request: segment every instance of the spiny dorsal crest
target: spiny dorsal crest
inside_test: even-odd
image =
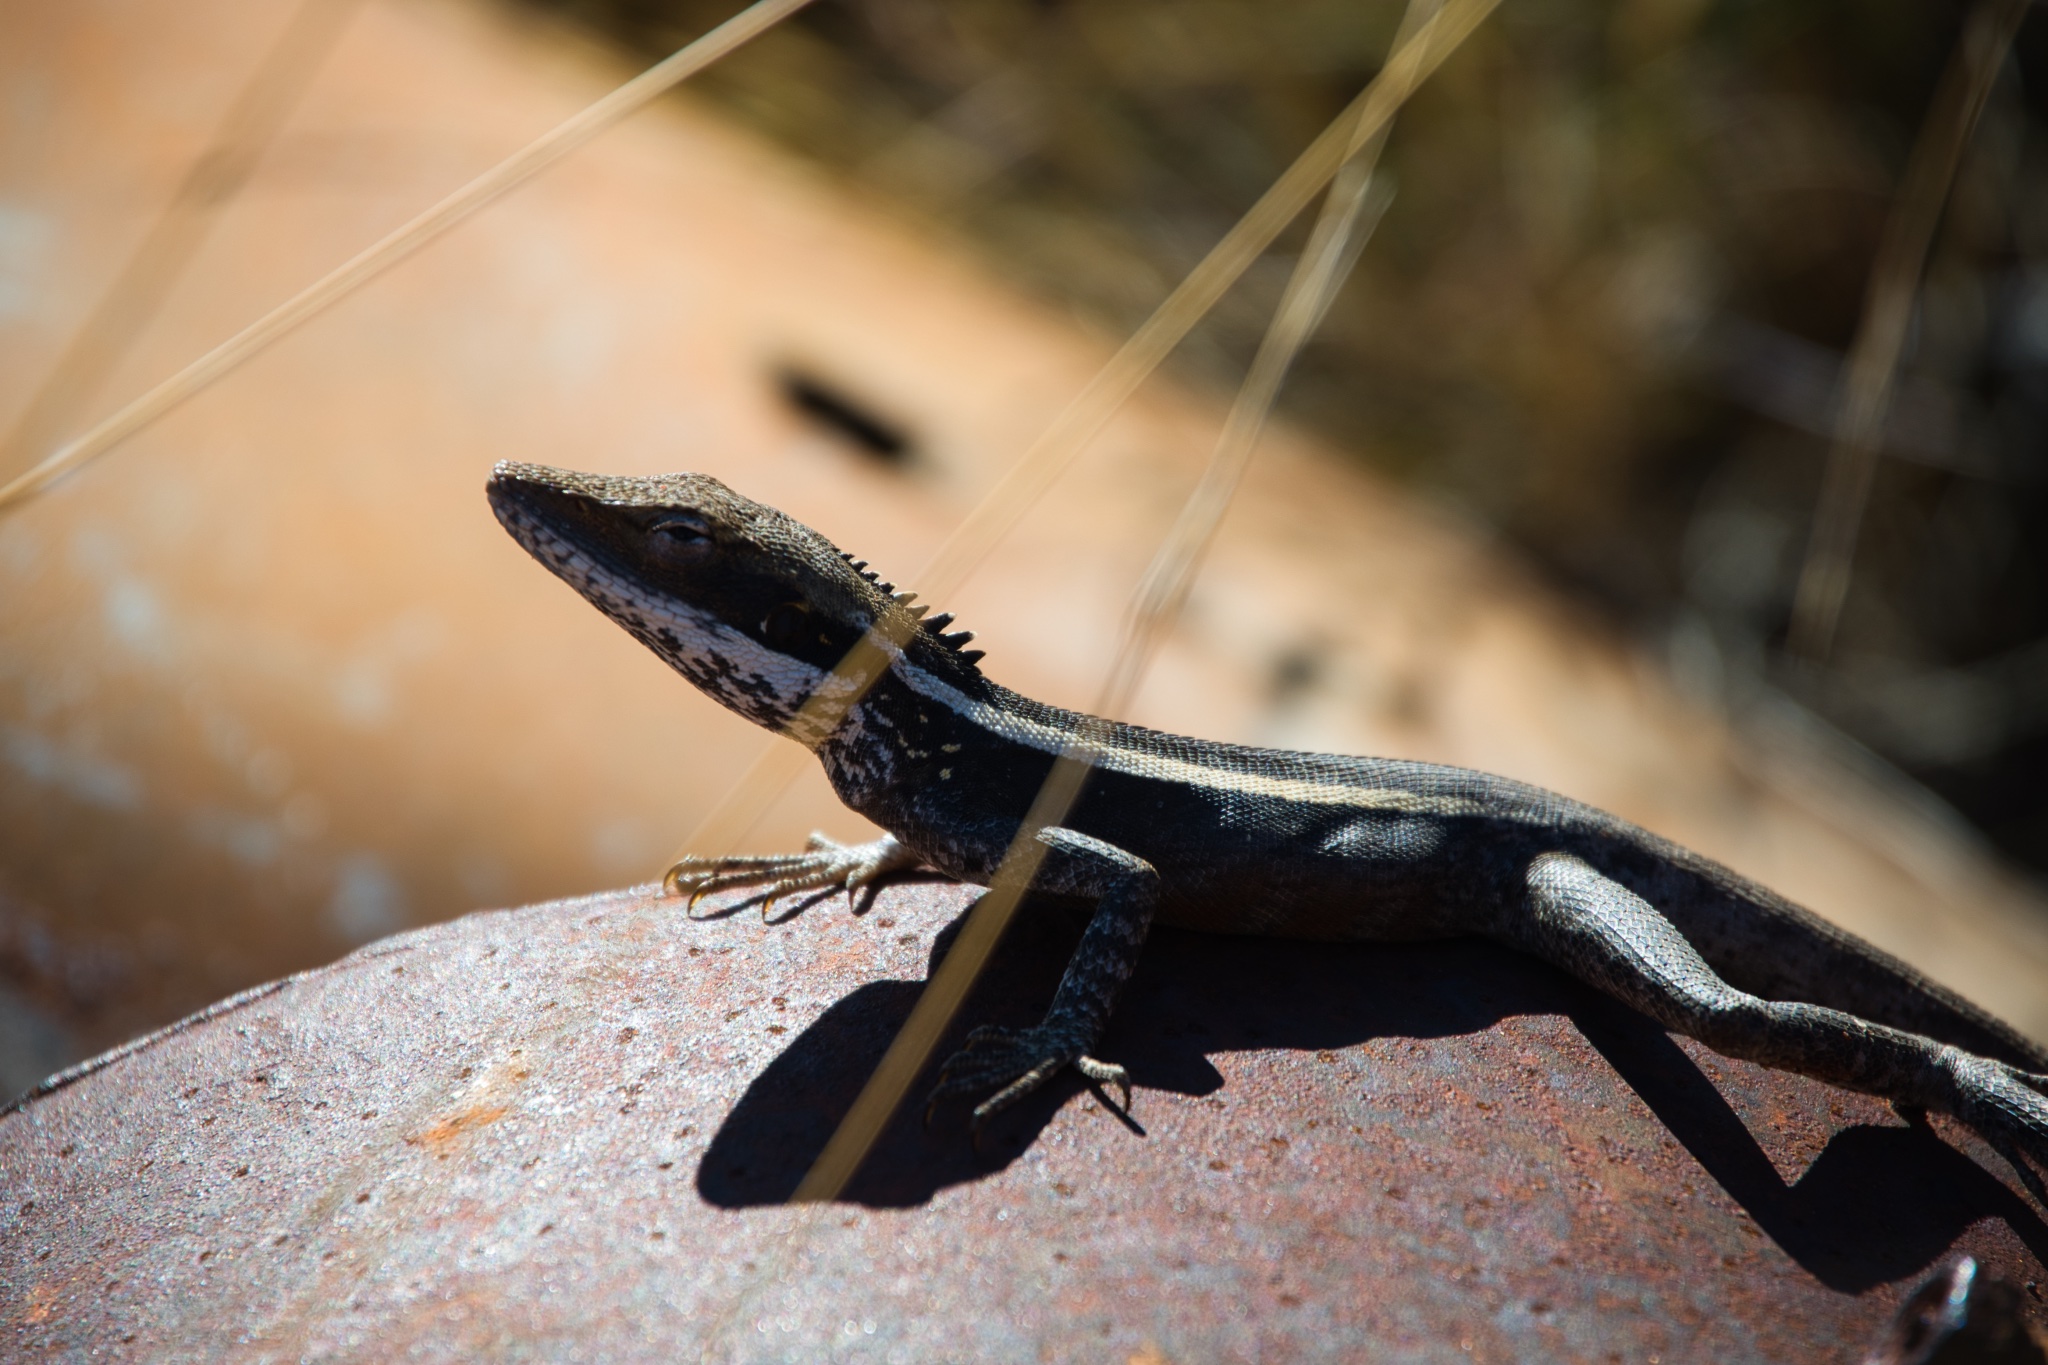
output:
[[[926,617],[929,607],[921,604],[914,605],[915,593],[906,591],[901,592],[870,569],[867,561],[858,559],[850,552],[840,551],[841,556],[864,579],[873,584],[911,612],[913,616],[922,618],[920,626],[930,639],[951,651],[968,667],[975,667],[986,651],[965,648],[976,636],[969,630],[946,633],[944,628],[954,621],[954,613],[946,612]]]

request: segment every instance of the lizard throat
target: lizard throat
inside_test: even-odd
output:
[[[813,750],[831,737],[832,727],[815,722],[802,708],[823,685],[828,691],[842,682],[814,664],[775,651],[711,614],[684,602],[646,589],[629,575],[611,569],[534,518],[514,514],[505,523],[529,553],[708,696],[756,724],[787,734]]]

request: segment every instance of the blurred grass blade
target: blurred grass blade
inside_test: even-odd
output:
[[[1334,177],[1339,168],[1385,127],[1400,107],[1496,6],[1499,0],[1452,0],[1395,51],[1378,75],[1212,249],[958,527],[913,580],[929,601],[956,588],[1071,464],[1120,407],[1282,231]]]
[[[66,347],[0,447],[0,470],[12,470],[74,419],[153,320],[200,245],[218,212],[234,200],[279,127],[287,120],[361,0],[302,0],[156,219]]]
[[[0,489],[0,511],[19,504],[165,415],[295,329],[474,213],[574,151],[622,119],[801,8],[811,0],[760,0],[755,4],[625,84],[469,182],[243,330],[64,446]]]
[[[1086,448],[1124,402],[1345,164],[1384,129],[1402,104],[1478,26],[1500,0],[1451,0],[1398,47],[1377,76],[1297,159],[1172,292],[969,513],[919,572],[908,580],[928,603],[950,595]],[[733,844],[719,841],[739,837],[781,792],[766,785],[780,773],[785,784],[802,766],[760,758],[684,842],[684,851],[710,857],[732,851]],[[885,652],[877,648],[862,655],[875,669],[857,668],[852,655],[834,671],[841,682],[813,696],[790,728],[830,727],[834,713],[852,705],[878,675]]]
[[[1241,481],[1289,368],[1318,325],[1390,200],[1386,195],[1369,196],[1377,140],[1339,175],[1316,227],[1227,417],[1214,453],[1135,592],[1117,653],[1095,707],[1097,714],[1115,717],[1127,709],[1161,641],[1178,618],[1194,578]]]
[[[1384,130],[1398,104],[1376,104],[1370,99],[1377,80],[1313,146],[1339,145],[1344,153],[1329,171],[1346,171],[1333,187],[1240,391],[1205,473],[1155,561],[1141,596],[1104,694],[1122,703],[1141,676],[1150,647],[1184,597],[1185,585],[1221,520],[1288,368],[1320,319],[1355,254],[1350,251]],[[792,1204],[839,1198],[928,1061],[1006,930],[1046,854],[1038,833],[1065,820],[1087,781],[1108,721],[1098,719],[1068,738],[989,885],[871,1077],[793,1194]],[[1388,62],[1388,73],[1414,48],[1429,43],[1437,21],[1461,6],[1453,0]],[[1478,18],[1492,7],[1488,0],[1464,6]],[[1203,297],[1185,284],[1173,297]],[[1415,75],[1402,90],[1403,101],[1421,77]],[[1435,54],[1438,63],[1450,52],[1447,44]],[[1100,379],[1094,388],[1116,391]]]
[[[1870,494],[1894,380],[1910,328],[1921,277],[1959,165],[2031,0],[1983,0],[1969,17],[1923,123],[1873,263],[1863,313],[1848,356],[1832,446],[1797,587],[1788,648],[1796,659],[1818,664],[1829,655],[1852,576],[1855,547]]]

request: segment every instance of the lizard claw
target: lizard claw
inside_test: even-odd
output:
[[[977,1138],[988,1120],[1038,1089],[1063,1068],[1071,1066],[1094,1084],[1117,1086],[1123,1098],[1122,1108],[1129,1109],[1131,1092],[1128,1072],[1122,1067],[1083,1055],[1078,1042],[1043,1026],[1022,1031],[985,1025],[970,1032],[961,1051],[954,1054],[942,1067],[925,1109],[927,1126],[940,1100],[995,1091],[973,1109],[969,1127]]]
[[[1132,1106],[1132,1091],[1128,1071],[1120,1065],[1103,1062],[1085,1055],[1075,1059],[1073,1066],[1096,1087],[1115,1086],[1119,1092],[1120,1101],[1117,1107],[1127,1115]]]

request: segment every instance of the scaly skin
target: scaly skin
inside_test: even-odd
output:
[[[1094,901],[1095,913],[1042,1024],[1027,1030],[978,1029],[945,1068],[935,1097],[984,1094],[977,1123],[1068,1066],[1129,1092],[1123,1068],[1088,1057],[1154,922],[1215,933],[1380,941],[1478,934],[1540,957],[1719,1051],[1958,1118],[1988,1138],[2048,1205],[2048,1051],[1908,967],[1734,872],[1602,811],[1500,776],[1430,764],[1261,750],[1092,721],[1099,762],[1067,818],[1040,836],[1048,851],[1033,888]],[[812,748],[842,800],[890,833],[850,849],[818,839],[806,854],[679,863],[668,884],[693,894],[750,886],[767,898],[831,886],[856,887],[920,863],[969,882],[988,883],[1068,736],[1090,719],[1026,699],[984,678],[966,632],[952,633],[810,529],[699,474],[623,479],[502,463],[487,490],[500,521],[535,557],[717,701]],[[802,708],[864,636],[883,644],[888,666],[835,723]]]

